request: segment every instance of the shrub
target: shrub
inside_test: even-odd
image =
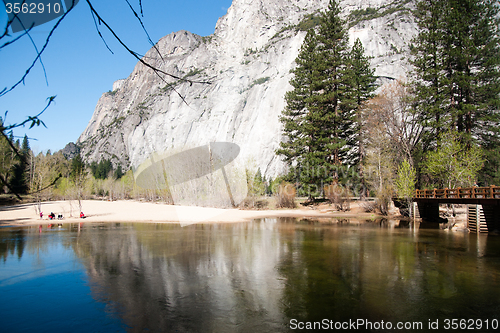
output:
[[[295,186],[290,183],[282,182],[279,187],[278,192],[276,198],[276,206],[280,208],[295,208],[296,206],[295,201],[296,191]]]
[[[378,191],[376,195],[376,204],[377,208],[382,215],[388,215],[389,211],[390,204],[392,200],[393,193],[392,188],[388,187],[384,187]]]
[[[330,202],[330,203],[334,204],[337,210],[342,211],[350,211],[350,197],[351,193],[350,193],[349,189],[337,183],[333,183],[330,185],[324,185],[324,192],[325,196]]]
[[[239,205],[240,208],[253,209],[264,209],[268,208],[269,204],[269,202],[265,199],[257,199],[254,197],[246,197]]]

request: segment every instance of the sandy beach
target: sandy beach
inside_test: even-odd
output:
[[[355,208],[349,212],[337,212],[332,209],[318,209],[300,208],[294,209],[260,210],[227,209],[203,207],[168,205],[161,203],[142,202],[130,200],[112,201],[84,200],[82,204],[82,209],[86,216],[84,222],[154,222],[190,224],[197,223],[222,223],[243,222],[258,218],[275,217],[320,218],[341,217],[366,219],[377,218],[375,214],[360,212]],[[61,222],[81,222],[77,201],[55,201],[42,203],[42,210],[44,215],[42,219],[37,214],[34,203],[0,207],[0,226],[54,223],[47,218],[52,211],[56,216],[62,214],[64,218]]]

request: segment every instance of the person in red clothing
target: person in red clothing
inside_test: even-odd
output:
[[[85,218],[86,217],[82,211],[80,214],[80,218]]]

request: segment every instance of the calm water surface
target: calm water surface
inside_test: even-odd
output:
[[[415,324],[413,331],[444,331],[447,319],[474,319],[477,332],[493,331],[500,317],[500,237],[448,232],[439,230],[417,229],[394,222],[332,221],[328,223],[284,218],[259,220],[247,223],[179,226],[175,224],[65,224],[60,228],[0,228],[0,332],[38,331],[89,332],[152,331],[185,332],[285,332],[317,323],[328,328],[362,319],[364,323],[349,331],[396,331],[397,323]],[[439,330],[429,330],[429,322],[439,324]]]

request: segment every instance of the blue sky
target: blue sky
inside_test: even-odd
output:
[[[69,142],[75,142],[83,131],[91,117],[98,100],[103,93],[111,90],[114,81],[128,77],[137,62],[102,26],[101,32],[114,54],[110,53],[98,35],[88,6],[85,0],[81,0],[78,4],[61,23],[54,33],[42,58],[47,74],[48,86],[43,73],[42,66],[38,63],[28,76],[24,85],[20,85],[16,89],[0,98],[0,114],[4,119],[4,113],[8,111],[5,122],[9,124],[22,122],[27,116],[35,115],[45,107],[47,97],[57,95],[55,101],[41,117],[47,127],[21,128],[14,131],[14,136],[22,138],[25,133],[31,138],[30,145],[35,152],[45,151],[49,149],[53,152],[63,148]],[[232,0],[185,0],[181,1],[159,0],[142,0],[144,15],[143,22],[153,42],[172,32],[187,30],[202,36],[213,34],[218,18],[224,16],[231,4]],[[141,54],[145,54],[151,47],[140,25],[124,0],[93,0],[92,4],[100,14],[130,48]],[[25,37],[0,51],[0,89],[9,88],[20,79],[36,56],[36,51],[28,38]],[[42,47],[49,32],[57,20],[33,28],[31,35],[38,48]],[[8,17],[0,0],[0,26],[3,31]],[[129,0],[132,6],[139,11],[139,0]],[[3,38],[0,42],[3,45],[7,38]],[[12,39],[19,34],[12,34]]]

